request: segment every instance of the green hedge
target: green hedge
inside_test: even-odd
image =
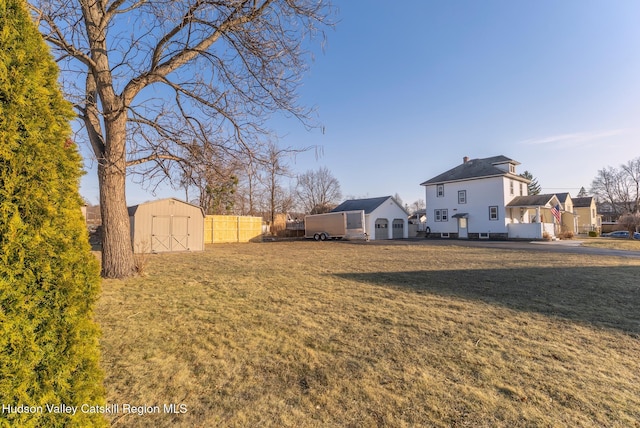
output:
[[[62,97],[57,81],[57,67],[27,11],[25,1],[0,0],[0,407],[0,426],[41,427],[74,426],[107,426],[103,415],[80,412],[79,406],[104,404],[103,375],[99,366],[99,330],[93,319],[93,308],[98,295],[100,282],[98,261],[91,253],[81,211],[81,200],[78,190],[82,164],[76,146],[70,141],[72,108]],[[75,416],[65,413],[55,413],[50,405],[78,406]],[[29,407],[36,412],[23,412]]]

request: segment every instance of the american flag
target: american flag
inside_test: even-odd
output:
[[[551,211],[552,215],[554,216],[558,224],[561,220],[560,205],[557,205],[553,207],[552,206]]]

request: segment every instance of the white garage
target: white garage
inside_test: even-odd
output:
[[[369,236],[369,240],[402,239],[408,238],[408,214],[404,208],[391,196],[384,197],[347,200],[334,209],[333,212],[360,210],[364,210],[365,214],[365,231]]]
[[[204,251],[204,212],[201,207],[173,198],[167,198],[128,207],[129,214],[131,238],[134,252],[139,253],[150,253],[189,251]]]

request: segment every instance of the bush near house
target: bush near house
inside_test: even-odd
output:
[[[69,123],[72,113],[70,105],[63,100],[57,82],[57,68],[27,11],[25,1],[0,0],[0,404],[0,425],[21,427],[102,426],[107,423],[101,415],[78,412],[73,416],[68,413],[57,413],[49,406],[63,404],[71,406],[104,404],[103,375],[99,367],[98,329],[93,320],[93,309],[99,290],[99,267],[90,250],[80,208],[82,202],[77,190],[82,164],[76,148],[69,138],[71,134]]]

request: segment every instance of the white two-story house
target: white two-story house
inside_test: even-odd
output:
[[[546,199],[528,197],[528,180],[518,175],[516,168],[521,163],[502,155],[481,159],[464,158],[463,163],[422,183],[426,190],[427,225],[430,236],[440,237],[482,239],[505,239],[512,237],[537,239],[542,238],[546,229],[553,231],[553,225],[545,227],[541,222],[540,209],[551,208],[559,201],[553,194]]]

